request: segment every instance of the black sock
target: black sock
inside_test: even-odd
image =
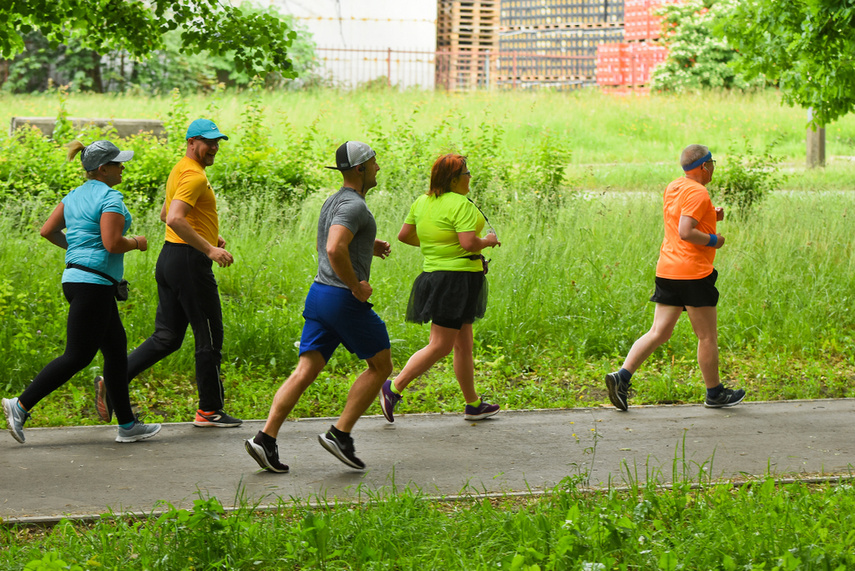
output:
[[[707,394],[710,398],[714,398],[718,397],[724,388],[723,384],[720,383],[718,386],[712,388],[708,388],[707,390]]]
[[[632,373],[627,370],[623,368],[621,368],[618,372],[618,374],[624,382],[629,382],[632,376]]]
[[[331,425],[330,432],[337,438],[343,438],[345,439],[350,437],[350,433],[348,432],[344,432],[338,429],[333,425]]]

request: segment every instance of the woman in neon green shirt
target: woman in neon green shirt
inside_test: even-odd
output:
[[[484,248],[501,246],[492,230],[484,238],[479,237],[486,223],[484,216],[467,197],[471,175],[466,165],[466,158],[456,154],[447,154],[438,158],[431,171],[430,190],[414,202],[398,236],[400,242],[419,247],[424,257],[423,271],[414,282],[405,318],[412,323],[431,323],[429,344],[413,355],[395,380],[387,380],[381,389],[380,402],[385,418],[394,423],[394,407],[402,398],[401,391],[438,361],[454,351],[453,364],[456,377],[466,402],[464,416],[465,420],[481,420],[496,414],[500,407],[483,401],[474,388],[473,322],[485,314],[487,295],[487,285],[480,253]]]

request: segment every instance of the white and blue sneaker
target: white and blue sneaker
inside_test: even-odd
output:
[[[23,431],[23,424],[31,417],[30,413],[22,410],[18,403],[19,398],[8,399],[2,398],[2,404],[6,419],[7,426],[14,439],[20,443],[25,443],[25,437]]]
[[[117,436],[115,441],[121,443],[136,442],[150,438],[157,434],[161,429],[161,425],[156,423],[148,424],[144,424],[136,419],[130,428],[126,429],[119,426]]]

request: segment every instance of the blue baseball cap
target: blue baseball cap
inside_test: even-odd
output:
[[[200,137],[206,139],[223,139],[228,140],[228,136],[219,131],[219,129],[213,121],[206,119],[197,119],[192,122],[188,128],[185,139],[189,139],[195,137]]]

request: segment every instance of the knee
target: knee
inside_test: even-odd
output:
[[[179,349],[183,343],[184,335],[179,335],[172,331],[167,330],[157,331],[151,338],[166,351],[173,352]]]

